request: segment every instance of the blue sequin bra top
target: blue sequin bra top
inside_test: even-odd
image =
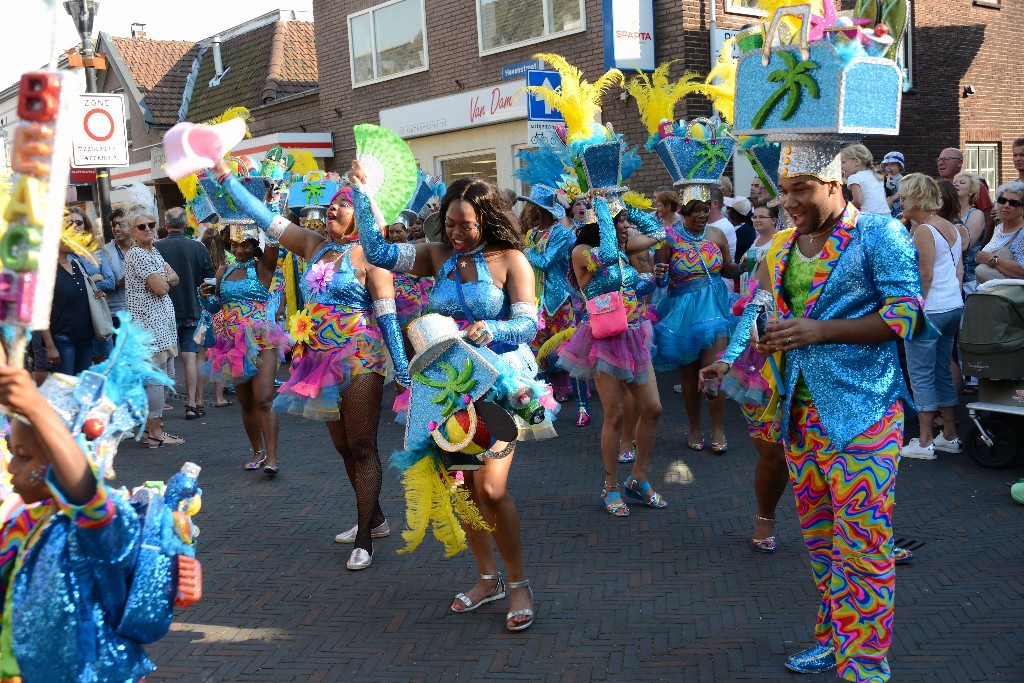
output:
[[[231,266],[224,274],[221,280],[220,295],[223,303],[238,303],[250,301],[261,303],[269,302],[270,295],[268,290],[259,280],[254,262],[251,260],[244,263],[237,263]],[[247,278],[239,280],[229,280],[228,276],[233,272],[244,268]]]
[[[313,293],[305,277],[300,278],[300,286],[304,299],[309,303],[343,306],[358,310],[370,311],[372,306],[368,290],[359,281],[356,276],[356,270],[351,263],[351,251],[353,244],[341,244],[329,242],[317,251],[306,267],[306,273],[329,251],[341,252],[342,256],[337,261],[337,267],[331,280],[324,291]]]
[[[466,320],[466,316],[460,301],[457,289],[460,285],[448,277],[456,267],[459,260],[472,258],[476,266],[477,280],[472,282],[462,282],[461,285],[466,304],[476,320],[506,320],[510,314],[510,304],[506,292],[494,285],[482,249],[471,254],[453,254],[441,267],[428,300],[429,311],[451,317],[456,320]]]

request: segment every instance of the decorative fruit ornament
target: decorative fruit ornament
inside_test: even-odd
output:
[[[98,418],[87,418],[82,425],[82,432],[89,441],[93,441],[101,436],[105,428],[105,423]]]

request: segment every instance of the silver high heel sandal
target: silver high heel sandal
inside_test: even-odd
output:
[[[506,628],[510,631],[520,631],[529,628],[534,622],[535,613],[532,607],[508,612],[506,619]],[[532,603],[534,602],[534,594],[530,585],[530,579],[517,582],[511,582],[507,585],[510,589],[527,587]],[[514,626],[508,626],[508,622],[515,618],[522,616],[527,616],[527,620]]]
[[[465,606],[456,610],[454,601],[450,608],[452,612],[461,613],[472,611],[487,603],[504,598],[506,595],[506,588],[499,572],[498,574],[480,575],[481,580],[493,580],[497,582],[494,591],[488,596],[475,603],[464,593],[459,593],[454,599],[460,602]]]

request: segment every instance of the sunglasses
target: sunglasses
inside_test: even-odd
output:
[[[150,222],[148,223],[143,223],[133,227],[137,230],[151,230],[157,227],[157,222]]]
[[[1007,204],[1014,208],[1021,208],[1024,204],[1021,200],[1012,199],[1008,199],[1001,196],[996,200],[997,204],[1003,205]]]
[[[69,219],[70,223],[76,225],[74,226],[82,227],[84,224],[84,220],[78,219]]]

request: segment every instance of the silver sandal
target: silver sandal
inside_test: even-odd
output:
[[[506,628],[510,631],[520,631],[529,628],[534,622],[535,613],[532,607],[508,612],[506,619]],[[517,582],[511,582],[508,584],[509,588],[520,588],[525,587],[528,589],[532,604],[534,601],[534,594],[530,585],[530,579]],[[529,617],[526,621],[514,626],[509,626],[508,622],[515,618],[522,616]]]
[[[506,589],[500,573],[496,574],[486,575],[480,574],[481,580],[492,580],[497,581],[494,591],[488,596],[475,603],[465,593],[459,593],[454,599],[460,602],[466,607],[458,609],[454,608],[454,601],[450,608],[453,613],[462,613],[472,611],[485,604],[496,600],[503,599],[506,595]]]

